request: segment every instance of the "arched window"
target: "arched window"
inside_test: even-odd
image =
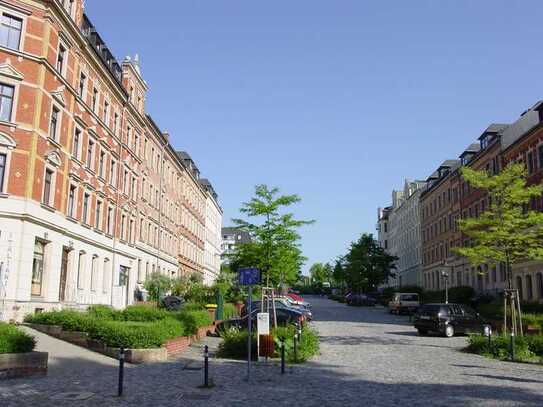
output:
[[[77,279],[77,285],[78,289],[82,289],[83,287],[83,275],[85,268],[85,257],[86,253],[84,251],[80,251],[79,254],[78,258]]]
[[[518,289],[519,293],[519,298],[520,300],[524,300],[524,298],[522,286],[522,278],[519,276],[517,276],[516,279],[516,288]]]
[[[533,300],[533,292],[532,279],[531,275],[528,275],[525,277],[526,281],[526,300],[529,301]]]
[[[97,283],[98,269],[97,271],[98,265],[98,254],[97,256],[96,254],[92,256],[91,271],[90,280],[91,290],[94,291],[96,290]]]

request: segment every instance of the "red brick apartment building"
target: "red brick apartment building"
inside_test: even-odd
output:
[[[0,319],[20,319],[27,313],[40,309],[79,307],[100,303],[121,307],[132,302],[135,289],[155,270],[174,277],[183,273],[203,272],[206,205],[209,195],[199,181],[199,170],[188,154],[174,151],[167,133],[163,132],[145,111],[147,84],[142,77],[137,56],[118,63],[85,13],[83,0],[1,0],[0,8],[0,256],[5,284],[0,286],[0,297],[5,300]]]

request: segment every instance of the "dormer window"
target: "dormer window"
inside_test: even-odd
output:
[[[492,138],[488,135],[486,135],[482,137],[480,141],[481,149],[486,149],[488,146],[491,139]]]

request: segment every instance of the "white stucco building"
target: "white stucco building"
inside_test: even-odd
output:
[[[209,180],[201,178],[200,183],[207,192],[205,218],[205,228],[204,261],[203,280],[205,284],[212,285],[219,275],[221,263],[221,236],[223,212],[218,203],[218,196]]]

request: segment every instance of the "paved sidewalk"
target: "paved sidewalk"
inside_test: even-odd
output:
[[[321,354],[305,366],[289,367],[286,375],[281,377],[277,363],[255,366],[252,384],[245,381],[246,366],[244,362],[212,359],[210,374],[217,386],[208,390],[198,388],[203,379],[201,346],[192,347],[182,358],[165,363],[127,367],[125,395],[122,400],[115,397],[117,381],[117,362],[109,358],[37,333],[39,347],[51,352],[49,376],[41,379],[0,382],[0,406],[7,406],[145,406],[291,406],[410,406],[543,406],[543,366],[507,363],[459,352],[466,338],[419,337],[404,317],[390,315],[380,308],[353,308],[317,297],[311,299],[316,317],[314,324],[321,336]],[[62,400],[63,392],[80,393],[81,400]],[[212,348],[218,343],[217,338],[205,338]]]

